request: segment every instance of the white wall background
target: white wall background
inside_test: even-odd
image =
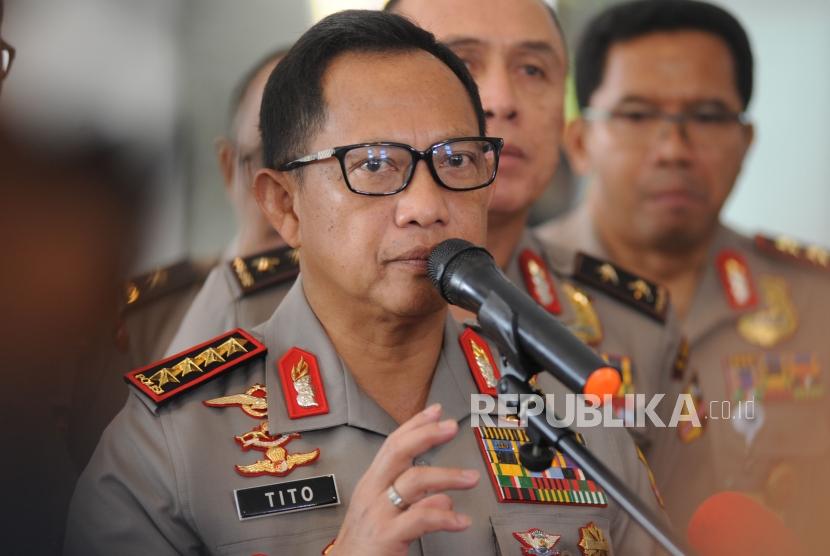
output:
[[[782,233],[830,247],[830,2],[823,0],[778,1],[774,0],[728,0],[720,3],[735,14],[748,30],[756,58],[755,94],[750,111],[756,126],[756,142],[732,197],[726,207],[725,220],[744,230]]]

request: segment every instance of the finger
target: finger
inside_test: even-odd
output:
[[[397,431],[387,438],[370,466],[369,473],[370,480],[377,493],[385,490],[399,475],[412,466],[414,458],[436,446],[443,444],[451,440],[458,433],[458,423],[451,419],[435,423],[427,423],[401,434]]]
[[[406,504],[412,505],[434,493],[450,490],[462,490],[472,488],[478,483],[480,476],[478,471],[471,469],[445,468],[439,467],[415,466],[407,469],[394,481],[394,487]]]
[[[429,406],[400,425],[395,432],[399,432],[404,433],[409,430],[419,427],[427,423],[438,421],[442,413],[442,408],[440,403],[436,403]]]
[[[390,524],[391,537],[410,542],[428,533],[440,531],[456,532],[466,529],[471,523],[471,518],[467,515],[458,513],[449,509],[436,508],[425,505],[414,506],[393,519]]]
[[[453,506],[453,501],[447,494],[441,493],[437,493],[426,497],[412,505],[413,508],[424,508],[438,510],[452,510]]]

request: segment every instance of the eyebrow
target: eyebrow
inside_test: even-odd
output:
[[[511,46],[516,48],[551,54],[558,58],[558,53],[554,47],[548,42],[540,40],[531,40],[527,41],[522,41]],[[487,46],[486,41],[473,37],[467,37],[462,36],[458,37],[450,37],[446,40],[441,42],[450,47],[479,46]]]
[[[626,95],[615,103],[619,106],[628,103],[632,103],[655,104],[659,103],[659,100],[650,98],[643,97],[638,95]],[[698,106],[703,105],[709,105],[725,109],[729,108],[726,102],[721,99],[713,97],[704,98],[685,103]]]

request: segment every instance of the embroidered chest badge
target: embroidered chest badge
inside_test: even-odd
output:
[[[513,532],[512,535],[520,544],[522,548],[522,556],[559,556],[560,552],[554,548],[562,536],[547,533],[537,528],[533,528],[523,532]]]
[[[601,487],[591,479],[567,456],[557,450],[549,468],[542,472],[531,471],[522,466],[519,459],[519,447],[530,440],[524,428],[478,426],[473,429],[489,475],[499,502],[530,503],[607,507],[607,499]]]

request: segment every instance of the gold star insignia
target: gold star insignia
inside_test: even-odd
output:
[[[271,272],[279,266],[280,262],[279,258],[275,257],[266,257],[262,256],[252,261],[252,264],[258,272],[262,273]]]
[[[810,246],[806,248],[805,253],[806,257],[809,261],[824,267],[830,266],[830,252],[817,246]]]
[[[596,270],[603,282],[608,282],[612,283],[616,285],[619,284],[619,278],[617,274],[616,270],[613,266],[608,263],[604,263]]]
[[[775,245],[778,250],[785,253],[795,256],[799,256],[800,251],[800,247],[798,243],[790,238],[782,236],[775,240]]]
[[[231,338],[217,346],[217,351],[221,356],[226,357],[239,352],[247,352],[247,350],[244,346],[249,342],[243,338]]]
[[[633,297],[639,301],[644,299],[649,302],[653,300],[653,295],[650,287],[643,279],[638,279],[628,284],[628,288],[632,291]]]
[[[162,368],[151,376],[149,380],[155,383],[160,387],[170,382],[180,383],[180,382],[174,373],[170,369],[166,368]]]
[[[209,348],[194,357],[193,361],[200,366],[204,366],[215,363],[220,363],[225,361],[221,354],[217,350],[213,348]]]
[[[134,282],[129,282],[126,289],[127,305],[131,304],[135,302],[139,299],[140,295],[140,290]]]
[[[194,360],[190,358],[187,358],[172,367],[175,376],[184,376],[193,372],[203,372],[202,370]]]

